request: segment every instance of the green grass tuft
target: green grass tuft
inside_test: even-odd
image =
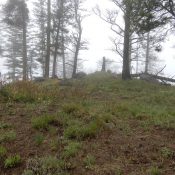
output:
[[[13,141],[14,140],[16,139],[16,132],[14,131],[9,131],[7,132],[3,132],[0,136],[0,143]]]
[[[7,123],[0,122],[0,129],[6,129],[11,127],[11,125]]]
[[[148,170],[148,174],[151,175],[161,175],[162,174],[161,170],[157,167],[152,167]]]
[[[166,147],[165,147],[161,149],[161,154],[163,158],[172,158],[174,154],[174,152],[170,149]]]
[[[39,134],[35,136],[34,139],[34,140],[37,146],[38,144],[38,146],[41,145],[43,143],[45,138],[44,137],[42,134]]]
[[[103,123],[99,120],[94,120],[87,124],[80,124],[82,123],[78,124],[79,123],[72,125],[68,126],[64,132],[64,137],[68,139],[73,139],[82,140],[89,137],[92,138],[90,137],[95,137],[100,130],[103,126]]]
[[[5,168],[13,168],[17,166],[21,163],[21,157],[18,155],[14,155],[16,156],[11,156],[6,159],[4,163]]]
[[[67,158],[74,157],[78,152],[81,148],[82,146],[82,144],[78,142],[69,142],[67,146],[65,147],[63,152],[62,155],[63,158]]]
[[[94,156],[89,154],[89,156],[88,154],[84,160],[84,162],[85,168],[89,169],[93,169],[91,168],[95,165],[96,161],[95,157]]]
[[[4,158],[5,154],[6,156],[7,151],[5,147],[1,146],[0,147],[0,159]]]
[[[32,127],[39,130],[42,129],[48,129],[49,128],[49,124],[51,124],[55,122],[56,122],[56,120],[54,116],[44,115],[45,116],[36,117],[32,118],[31,123],[32,123]]]

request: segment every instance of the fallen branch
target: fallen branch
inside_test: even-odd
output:
[[[170,82],[175,83],[175,79],[165,77],[156,75],[148,74],[140,73],[142,74],[132,74],[132,77],[135,78],[140,77],[144,75],[149,76],[151,78],[157,79],[158,80]]]

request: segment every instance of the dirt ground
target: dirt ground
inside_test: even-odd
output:
[[[140,125],[141,120],[134,120],[127,121],[131,128],[131,132],[124,131],[120,126],[120,122],[117,123],[113,129],[103,131],[94,138],[83,141],[83,148],[78,155],[72,161],[74,162],[75,166],[68,171],[72,175],[115,175],[119,174],[130,175],[143,175],[148,174],[148,169],[151,167],[158,167],[163,175],[175,175],[175,157],[174,153],[171,157],[162,157],[161,153],[161,149],[168,148],[175,152],[175,130],[157,127],[152,127],[147,130]],[[17,138],[12,142],[3,145],[8,149],[8,155],[19,153],[22,159],[22,163],[18,167],[11,169],[5,169],[1,160],[0,163],[0,175],[21,175],[25,167],[26,160],[32,157],[47,155],[59,155],[59,150],[55,151],[52,151],[49,146],[49,140],[46,139],[42,145],[38,146],[35,144],[33,139],[36,133],[36,132],[31,126],[31,116],[43,114],[46,109],[42,108],[38,108],[32,111],[27,109],[25,105],[17,104],[10,105],[2,104],[0,111],[0,120],[7,123],[11,124],[17,134]],[[96,163],[93,167],[85,168],[82,161],[85,155],[90,152],[96,159]],[[55,110],[55,106],[51,106],[47,108],[52,114]],[[57,132],[61,132],[61,126],[54,126],[57,130]]]

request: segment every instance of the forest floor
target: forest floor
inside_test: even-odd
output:
[[[50,80],[42,83],[20,82],[6,86],[0,92],[0,175],[175,175],[175,87],[166,86],[155,84],[151,84],[140,80],[122,81],[109,74],[96,73],[88,76],[81,80],[75,80],[67,83],[67,86],[61,86],[57,80]]]

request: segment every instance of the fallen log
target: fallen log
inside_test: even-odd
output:
[[[132,77],[135,78],[139,77],[140,78],[144,76],[156,79],[156,80],[160,80],[164,82],[164,81],[169,82],[175,83],[175,79],[161,76],[151,74],[147,74],[141,73],[143,74],[132,74]]]

